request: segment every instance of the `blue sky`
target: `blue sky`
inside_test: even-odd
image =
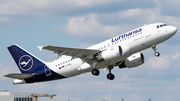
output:
[[[178,0],[102,0],[29,0],[0,0],[0,43],[1,47],[0,60],[0,90],[9,90],[12,92],[43,93],[58,94],[52,101],[100,101],[104,100],[113,101],[119,101],[123,98],[126,101],[146,101],[150,98],[154,101],[180,101],[180,76],[179,72],[180,58],[180,50],[179,31],[170,39],[165,42],[158,45],[157,48],[161,54],[160,58],[156,58],[151,48],[141,52],[145,55],[145,64],[142,65],[136,68],[128,69],[122,69],[116,68],[112,70],[116,77],[112,82],[106,79],[107,71],[101,70],[101,73],[97,78],[89,73],[84,74],[74,77],[62,80],[26,85],[13,85],[12,83],[13,79],[2,77],[8,73],[16,73],[20,72],[8,51],[7,47],[13,44],[17,44],[24,48],[44,61],[54,61],[56,55],[51,52],[45,50],[39,51],[37,46],[42,45],[51,45],[67,47],[79,47],[84,48],[105,40],[147,24],[158,22],[163,22],[175,26],[179,29],[180,27],[180,1]],[[49,98],[39,98],[39,101],[49,101]]]

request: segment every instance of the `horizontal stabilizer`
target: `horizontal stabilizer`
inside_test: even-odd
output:
[[[3,75],[6,77],[17,79],[21,80],[29,78],[34,76],[35,74],[36,73],[32,74],[20,74],[15,73],[11,74]]]

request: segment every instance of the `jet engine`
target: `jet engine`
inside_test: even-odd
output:
[[[108,49],[101,52],[97,60],[99,61],[103,61],[115,59],[126,55],[130,54],[131,50],[130,52],[130,47],[126,45],[121,46],[113,47],[112,47]]]
[[[141,53],[137,53],[132,55],[126,59],[125,60],[120,66],[119,64],[119,68],[125,68],[126,67],[131,68],[136,67],[143,64],[145,62],[144,59],[144,55]]]

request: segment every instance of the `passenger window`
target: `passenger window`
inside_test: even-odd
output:
[[[156,27],[159,28],[159,25]]]
[[[163,27],[163,25],[160,25],[160,27]]]

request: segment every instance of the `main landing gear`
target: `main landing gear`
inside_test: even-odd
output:
[[[107,77],[109,80],[113,80],[115,78],[114,74],[111,73],[111,70],[115,67],[111,66],[108,66],[109,72],[107,75]],[[97,76],[101,73],[100,72],[98,69],[94,68],[91,72],[93,75]]]
[[[101,72],[97,69],[95,68],[91,71],[93,75],[98,76],[100,73]]]
[[[156,45],[152,45],[152,48],[155,53],[155,56],[158,57],[160,56],[160,53],[155,51],[158,49],[156,49]]]
[[[101,73],[100,72],[97,68],[96,70],[96,66],[97,62],[94,62],[92,66],[95,68],[90,72],[94,75],[97,76]]]
[[[113,80],[115,78],[114,74],[111,73],[111,70],[115,67],[111,66],[108,66],[109,72],[107,75],[107,77],[109,80]]]

